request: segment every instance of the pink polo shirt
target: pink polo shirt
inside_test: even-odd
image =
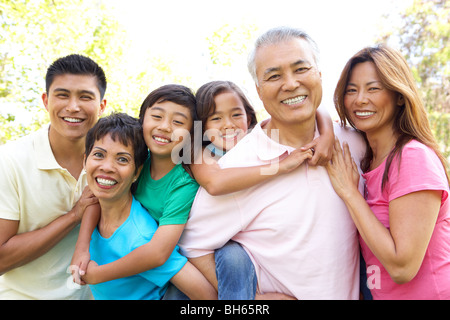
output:
[[[442,201],[436,224],[421,266],[416,276],[409,282],[401,285],[394,283],[380,262],[361,239],[362,252],[367,266],[368,285],[374,299],[450,299],[450,210],[449,187],[442,164],[434,151],[416,140],[412,140],[403,147],[400,167],[398,167],[398,157],[394,158],[389,170],[389,179],[383,192],[381,192],[382,179],[385,168],[385,162],[375,169],[362,175],[366,180],[366,200],[375,215],[385,227],[389,228],[389,202],[408,193],[424,190],[435,190],[442,191]]]
[[[259,293],[280,292],[302,299],[359,299],[359,247],[356,229],[344,203],[334,191],[325,168],[320,166],[315,167],[309,166],[305,163],[291,173],[282,175],[245,190],[222,196],[210,196],[204,188],[199,189],[192,207],[190,216],[179,244],[186,257],[198,257],[212,252],[233,239],[242,245],[254,263],[258,280]],[[258,125],[218,162],[222,168],[267,164],[292,151],[292,147],[281,145],[270,139]],[[365,151],[365,145],[360,136],[350,129],[344,129],[335,124],[335,133],[341,142],[348,141],[353,157],[358,164]]]

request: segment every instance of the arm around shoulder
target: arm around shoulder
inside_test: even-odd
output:
[[[42,228],[18,234],[19,220],[10,220],[0,219],[0,259],[1,263],[0,270],[0,274],[28,263],[32,261],[46,253],[58,243],[74,228],[80,223],[86,207],[97,202],[97,199],[92,197],[88,192],[83,192],[82,196],[71,211],[57,218]]]

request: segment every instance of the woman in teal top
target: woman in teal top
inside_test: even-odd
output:
[[[87,266],[87,273],[81,278],[91,286],[95,299],[161,299],[167,289],[169,280],[192,299],[215,299],[216,292],[203,275],[178,252],[178,247],[174,246],[167,259],[159,266],[134,273],[128,270],[126,265],[120,265],[115,271],[115,278],[106,280],[101,277],[104,270],[130,253],[152,241],[159,228],[156,222],[148,212],[131,194],[131,187],[139,175],[148,152],[143,141],[142,128],[137,120],[125,114],[113,114],[100,120],[88,133],[86,140],[86,154],[85,169],[89,187],[98,199],[101,210],[101,215],[92,234],[90,245],[90,255],[92,259]]]
[[[109,281],[90,286],[95,299],[100,300],[160,300],[164,295],[167,289],[169,282],[179,271],[181,275],[187,259],[179,253],[177,248],[171,255],[164,265],[132,276]],[[93,232],[90,244],[90,249],[91,259],[100,265],[109,263],[119,259],[138,247],[150,241],[158,226],[156,222],[148,213],[137,200],[133,196],[131,207],[128,218],[118,227],[110,237],[103,237],[98,227]]]

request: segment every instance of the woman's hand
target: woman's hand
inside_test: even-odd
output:
[[[360,177],[357,166],[353,159],[352,159],[348,144],[344,141],[344,150],[342,150],[339,140],[336,137],[331,160],[326,166],[332,185],[338,195],[343,199],[351,195],[353,191],[358,191],[358,186]]]

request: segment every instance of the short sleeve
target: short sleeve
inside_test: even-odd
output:
[[[191,179],[183,179],[183,182],[174,186],[169,192],[166,200],[164,204],[164,211],[159,221],[159,225],[180,224],[185,224],[188,219],[190,210],[196,194],[198,190],[199,186],[195,180]]]
[[[142,276],[156,285],[162,287],[169,282],[171,278],[177,274],[183,267],[187,263],[187,258],[180,254],[178,245],[174,250],[168,259],[164,264],[160,266],[146,271],[140,274]]]
[[[399,164],[399,158],[395,156],[389,169],[389,177],[386,189],[389,195],[389,201],[410,193],[425,190],[443,190],[443,196],[444,201],[448,196],[448,185],[443,165],[433,150],[422,144],[414,140],[404,146]]]

